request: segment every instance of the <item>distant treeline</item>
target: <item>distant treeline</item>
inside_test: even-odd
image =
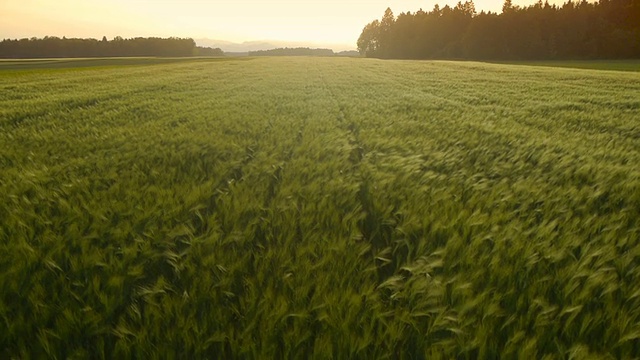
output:
[[[361,54],[357,51],[353,50],[345,50],[347,51],[342,51],[335,53],[336,56],[349,57],[359,57],[360,55]]]
[[[308,48],[301,47],[297,48],[280,48],[268,50],[250,51],[248,56],[333,56],[336,54],[330,49],[314,49]]]
[[[175,57],[198,56],[222,56],[223,52],[218,48],[214,49],[210,48],[198,47],[193,39],[187,38],[144,38],[140,37],[128,39],[117,37],[110,41],[103,36],[103,40],[70,38],[46,37],[41,39],[37,38],[15,40],[7,39],[0,42],[0,58],[65,58],[88,57],[125,57],[148,56]]]
[[[504,60],[529,59],[599,59],[640,58],[640,0],[600,0],[594,3],[583,0],[579,2],[570,1],[560,6],[540,2],[527,7],[519,7],[512,4],[511,0],[505,0],[501,14],[489,12],[476,13],[474,2],[470,0],[452,7],[440,8],[437,4],[433,10],[403,13],[396,18],[391,9],[387,9],[381,20],[375,20],[365,26],[358,40],[358,51],[367,57],[421,59],[500,59]]]

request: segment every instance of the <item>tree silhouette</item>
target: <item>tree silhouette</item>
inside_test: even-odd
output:
[[[514,6],[512,2],[512,0],[505,0],[502,7],[502,13],[504,14],[509,13],[515,11],[517,11],[517,7]]]
[[[53,58],[60,57],[106,57],[129,56],[162,56],[181,57],[198,55],[203,56],[222,56],[223,52],[219,49],[197,47],[193,39],[185,38],[140,38],[125,39],[117,35],[111,42],[104,35],[101,41],[94,39],[72,39],[52,37],[47,36],[42,39],[37,38],[14,40],[6,39],[0,42],[0,58],[38,58],[49,57]]]
[[[375,20],[365,26],[357,42],[357,47],[360,54],[369,57],[374,57],[378,56],[378,52],[379,34],[380,22],[377,20]]]
[[[480,59],[595,59],[640,58],[640,0],[599,0],[594,3],[583,0],[578,2],[568,1],[559,7],[540,0],[527,7],[515,6],[511,0],[505,0],[501,14],[481,12],[477,13],[473,1],[458,2],[453,8],[447,5],[442,8],[436,4],[431,12],[422,11],[402,13],[395,17],[391,9],[387,9],[380,21],[375,20],[365,26],[358,40],[358,49],[364,56],[384,58],[457,58]]]

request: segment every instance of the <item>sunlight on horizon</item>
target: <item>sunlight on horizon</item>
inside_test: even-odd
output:
[[[358,0],[297,1],[285,0],[268,2],[251,0],[242,0],[218,2],[201,0],[168,0],[162,1],[140,0],[62,0],[55,2],[43,0],[3,0],[0,4],[0,11],[4,18],[0,26],[0,38],[21,38],[55,36],[100,38],[104,35],[111,39],[115,36],[130,37],[145,36],[206,38],[236,42],[259,40],[271,40],[338,44],[354,48],[363,27],[372,20],[380,18],[388,6],[397,14],[407,11],[431,10],[436,2],[442,7],[447,4],[453,6],[458,0],[441,1],[381,0],[364,1]],[[474,2],[477,10],[500,12],[503,0],[480,0]],[[513,3],[523,5],[531,5],[534,1],[519,0]]]

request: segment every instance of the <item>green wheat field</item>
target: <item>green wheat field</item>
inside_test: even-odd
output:
[[[631,72],[446,61],[387,61],[353,58],[238,58],[188,61],[124,61],[128,66],[99,59],[98,66],[31,66],[15,62],[0,63],[0,359],[56,358],[315,359],[610,359],[640,357],[640,72]]]

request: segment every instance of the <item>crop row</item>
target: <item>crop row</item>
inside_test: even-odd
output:
[[[640,353],[640,293],[638,269],[640,229],[640,157],[637,74],[470,63],[377,61],[365,59],[267,58],[210,63],[190,62],[142,67],[0,73],[0,143],[0,217],[0,265],[0,357],[201,358],[537,358],[633,357]]]

